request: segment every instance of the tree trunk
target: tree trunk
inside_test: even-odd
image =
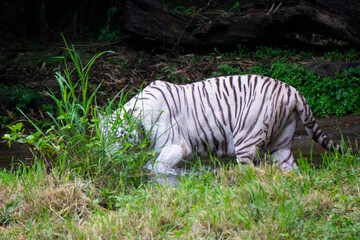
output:
[[[162,43],[197,46],[216,45],[229,45],[248,42],[265,43],[277,42],[286,38],[292,33],[315,33],[332,37],[360,46],[360,1],[340,0],[293,0],[285,1],[261,0],[247,5],[242,7],[242,11],[237,13],[227,13],[219,11],[205,12],[191,17],[182,15],[166,7],[158,0],[124,0],[125,20],[125,30],[147,39]]]

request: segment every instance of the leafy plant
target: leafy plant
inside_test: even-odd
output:
[[[200,11],[199,9],[198,9],[194,6],[189,6],[187,7],[182,5],[179,5],[175,6],[174,10],[177,12],[182,14],[186,16],[190,16]]]
[[[221,76],[234,75],[238,73],[239,71],[238,69],[231,66],[227,64],[220,64],[217,69],[221,71],[219,72],[213,72],[212,75],[215,76]]]
[[[269,47],[261,46],[256,48],[255,57],[263,59],[286,58],[295,55],[295,50],[293,49],[283,49],[275,47]]]
[[[182,75],[180,71],[177,71],[176,67],[172,65],[169,65],[161,69],[162,75],[158,75],[157,78],[157,79],[161,79],[164,75],[165,76],[167,81],[174,82],[182,82],[186,80],[185,76]]]
[[[239,8],[240,8],[240,4],[237,0],[231,8],[230,7],[230,12],[240,11]]]
[[[237,46],[238,50],[233,52],[228,53],[228,52],[223,53],[221,52],[216,48],[214,50],[217,55],[224,57],[232,57],[230,58],[245,57],[250,56],[250,53],[246,46],[241,44],[237,44]]]
[[[9,108],[11,110],[16,110],[16,108],[24,109],[25,110],[31,107],[36,101],[40,101],[41,97],[39,93],[29,89],[24,88],[22,85],[16,85],[10,89],[9,88],[4,86],[0,91],[1,97],[8,100],[10,105]]]
[[[245,45],[239,44],[237,45],[238,51],[238,56],[241,57],[245,57],[250,55],[249,51]]]
[[[190,61],[192,65],[197,65],[201,63],[202,59],[202,57],[198,55],[194,54],[192,54],[191,57]]]
[[[350,49],[350,50],[345,52],[341,52],[338,50],[329,52],[325,52],[324,54],[324,58],[327,59],[334,61],[340,61],[338,60],[349,61],[355,61],[359,60],[359,53],[354,49]]]
[[[305,66],[279,61],[277,61],[268,67],[260,65],[256,65],[250,68],[246,73],[258,74],[271,77],[285,82],[291,85],[300,91],[306,98],[314,114],[318,116],[331,115],[335,115],[339,116],[347,113],[356,111],[359,107],[358,103],[360,94],[360,79],[359,75],[360,67],[347,69],[333,78],[322,78],[316,75],[315,74],[314,70],[310,70]]]
[[[120,31],[111,28],[111,24],[114,18],[116,13],[118,12],[118,8],[116,7],[110,7],[107,13],[107,22],[104,27],[100,29],[100,33],[97,39],[97,41],[119,41],[120,37]]]
[[[119,105],[115,105],[115,98],[111,100],[106,108],[102,109],[96,105],[95,97],[100,85],[93,91],[89,92],[89,76],[90,70],[96,59],[109,51],[100,53],[94,56],[88,63],[84,64],[74,47],[70,48],[64,39],[66,49],[75,67],[70,69],[66,61],[63,73],[56,73],[55,77],[59,85],[61,95],[60,99],[50,91],[49,96],[54,100],[56,108],[56,115],[48,113],[53,122],[44,130],[35,123],[28,119],[36,131],[30,134],[24,134],[21,123],[9,126],[11,133],[4,136],[10,145],[12,141],[31,144],[40,153],[41,159],[51,166],[60,168],[63,172],[70,171],[86,179],[91,179],[102,193],[109,192],[105,189],[110,188],[114,190],[124,191],[133,184],[138,186],[142,181],[142,168],[145,163],[153,158],[153,154],[146,149],[147,144],[146,140],[137,144],[124,140],[119,148],[114,148],[113,144],[116,139],[114,134],[104,135],[99,120],[99,111],[110,118],[113,108],[121,109],[124,102],[123,93],[119,93]],[[108,193],[103,200],[105,205],[109,203]],[[116,119],[117,123],[121,124],[122,119]],[[116,124],[111,131],[117,131]]]

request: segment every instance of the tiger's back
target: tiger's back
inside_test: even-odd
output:
[[[294,88],[285,83],[271,78],[254,75],[240,75],[214,78],[186,85],[178,85],[160,81],[153,82],[138,95],[125,105],[125,109],[134,109],[136,114],[141,114],[141,123],[154,142],[154,149],[159,152],[155,166],[155,170],[159,172],[169,172],[177,164],[180,159],[190,159],[194,157],[196,152],[201,156],[206,155],[210,152],[217,157],[236,155],[237,161],[243,164],[251,164],[256,157],[257,151],[262,149],[270,152],[271,158],[279,164],[281,168],[288,169],[297,168],[291,150],[298,114],[303,122],[310,136],[321,145],[329,149],[334,147],[341,149],[325,136],[318,127],[309,107],[302,95]]]

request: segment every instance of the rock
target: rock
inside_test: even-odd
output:
[[[311,71],[312,70],[313,70],[315,66],[315,74],[323,78],[330,77],[334,77],[336,73],[340,73],[345,69],[354,68],[358,66],[359,64],[359,62],[348,62],[339,61],[335,62],[328,62],[316,63],[312,63],[307,65]]]

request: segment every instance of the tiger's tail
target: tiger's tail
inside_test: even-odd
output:
[[[298,99],[296,99],[296,109],[308,135],[316,142],[324,148],[333,152],[335,148],[338,152],[342,153],[342,150],[340,145],[336,143],[332,140],[326,135],[324,133],[319,127],[308,104],[305,99],[300,92],[294,97]]]

